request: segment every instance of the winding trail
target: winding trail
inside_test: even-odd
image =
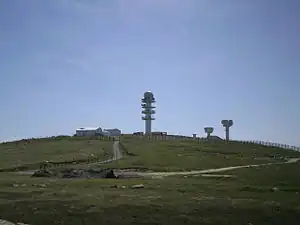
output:
[[[123,158],[123,156],[120,150],[119,145],[119,141],[115,141],[113,144],[113,156],[112,161],[118,160],[122,158]]]
[[[300,161],[300,158],[291,158],[293,159],[289,159],[285,162],[270,163],[260,164],[255,164],[239,166],[226,167],[213,169],[199,170],[195,171],[177,172],[163,172],[137,173],[141,176],[149,176],[153,177],[157,176],[161,177],[179,175],[191,175],[204,174],[208,174],[220,172],[227,171],[244,168],[249,168],[266,166],[273,165],[287,164],[296,163],[299,161]]]
[[[0,225],[27,225],[29,224],[19,223],[21,222],[15,223],[13,223],[9,221],[0,219]]]
[[[99,165],[109,163],[113,161],[119,160],[119,159],[123,158],[123,156],[119,148],[119,141],[117,140],[118,141],[114,141],[112,148],[113,155],[112,158],[105,160],[97,162],[91,163],[86,163],[81,165],[84,165],[90,166],[95,165]]]

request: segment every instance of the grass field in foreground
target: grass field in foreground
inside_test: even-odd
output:
[[[227,144],[223,141],[207,142],[203,141],[199,143],[194,140],[149,140],[127,135],[121,138],[121,142],[129,152],[137,156],[131,156],[110,164],[104,165],[108,167],[131,168],[143,168],[155,171],[172,171],[193,170],[217,168],[229,166],[234,166],[252,164],[257,164],[280,161],[283,160],[279,157],[300,157],[300,152],[296,152],[296,151],[264,146],[256,144],[244,144],[237,142],[231,142]]]
[[[30,165],[38,168],[39,164],[45,160],[59,162],[68,161],[82,159],[88,159],[92,154],[100,159],[105,159],[109,158],[112,154],[112,148],[113,142],[108,140],[101,140],[98,138],[64,137],[55,137],[57,138],[52,138],[34,139],[24,140],[0,144],[0,168],[10,168],[19,166]]]
[[[272,186],[277,188],[283,192],[280,193],[292,192],[296,193],[297,191],[300,195],[300,162],[298,161],[297,163],[281,165],[275,165],[264,167],[260,167],[246,168],[235,170],[229,171],[225,171],[221,173],[215,173],[218,174],[226,174],[233,175],[238,177],[240,182],[246,182],[252,187],[253,191],[262,192],[266,191]]]
[[[34,225],[53,225],[57,224],[72,225],[81,225],[85,224],[94,225],[108,224],[112,225],[147,224],[207,224],[256,225],[285,224],[298,225],[300,216],[300,196],[299,175],[296,171],[300,171],[300,164],[274,165],[268,167],[243,169],[231,172],[238,176],[233,178],[207,178],[199,176],[181,177],[170,177],[159,180],[142,179],[122,180],[91,180],[67,180],[32,178],[11,173],[2,173],[0,179],[0,218],[16,222],[20,221]],[[145,189],[130,189],[131,184],[145,184]],[[126,186],[126,188],[114,188],[113,185]],[[38,187],[33,184],[45,184],[45,187]],[[278,191],[271,191],[274,186],[278,187]]]

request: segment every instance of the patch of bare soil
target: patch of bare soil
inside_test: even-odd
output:
[[[42,169],[35,172],[32,176],[33,177],[49,177],[68,178],[66,179],[75,178],[117,178],[117,177],[112,169],[96,169],[98,170],[90,169],[86,170],[82,169],[68,168],[63,168],[54,170],[48,169]]]
[[[138,172],[138,169],[133,169],[119,170],[107,168],[90,169],[72,168],[61,168],[57,169],[43,169],[36,171],[32,174],[32,177],[52,177],[68,179],[75,178],[92,178],[96,179],[107,178],[113,178],[124,179],[137,178],[144,177]]]

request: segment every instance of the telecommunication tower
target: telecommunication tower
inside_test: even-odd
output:
[[[224,128],[225,126],[226,140],[227,141],[229,141],[229,128],[233,125],[233,121],[231,120],[222,120],[221,123],[223,126]]]
[[[145,91],[143,98],[141,99],[142,105],[141,103],[142,109],[142,114],[144,114],[144,115],[141,120],[145,120],[145,135],[151,135],[152,129],[151,131],[151,126],[152,120],[156,120],[155,119],[152,115],[156,113],[154,109],[157,108],[152,104],[156,102],[152,92],[151,91],[147,91],[146,93]]]

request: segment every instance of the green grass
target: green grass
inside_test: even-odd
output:
[[[222,174],[231,174],[237,176],[229,178],[203,177],[199,175],[166,177],[162,179],[131,179],[127,180],[101,179],[82,179],[34,178],[16,173],[0,173],[0,218],[15,222],[22,222],[34,225],[62,225],[67,225],[136,224],[199,224],[210,225],[214,224],[249,225],[277,225],[281,224],[298,225],[300,216],[300,181],[299,177],[300,163],[294,164],[276,165],[227,171]],[[214,168],[228,166],[281,161],[273,156],[292,157],[299,157],[300,153],[282,149],[249,144],[216,142],[176,141],[148,141],[125,135],[121,140],[126,150],[127,156],[116,163],[108,164],[104,166],[133,167],[140,167],[160,171],[173,171]],[[91,153],[104,157],[103,150],[111,150],[113,141],[106,141],[95,139],[89,140],[85,138],[52,138],[48,139],[33,140],[10,143],[0,145],[1,156],[0,161],[0,167],[5,167],[22,164],[31,164],[47,160],[59,161],[72,159],[76,157],[86,158]],[[145,184],[145,189],[131,189],[131,184]],[[127,187],[125,188],[115,188],[114,185]],[[273,191],[272,187],[277,187],[278,191]],[[45,187],[35,185],[44,183]]]
[[[50,161],[59,162],[69,161],[76,160],[80,160],[89,159],[92,154],[100,160],[109,158],[112,154],[112,146],[113,142],[108,140],[100,140],[100,138],[95,138],[91,139],[87,138],[71,137],[58,137],[54,138],[33,139],[25,140],[0,144],[0,168],[9,168],[21,166],[27,166],[31,168],[34,167],[34,168],[38,167],[40,163],[46,160]]]
[[[141,179],[123,180],[66,180],[34,178],[8,173],[1,176],[0,181],[0,218],[16,222],[20,221],[32,224],[62,224],[66,225],[93,224],[129,224],[230,224],[234,225],[247,224],[269,224],[284,224],[295,225],[299,223],[300,209],[299,180],[298,174],[289,172],[300,169],[300,164],[286,165],[264,167],[259,170],[253,168],[240,170],[243,176],[238,176],[234,178],[205,178],[200,176],[180,177],[171,177],[160,180]],[[145,189],[133,189],[129,188],[133,184],[141,184],[145,185]],[[34,184],[47,184],[46,188],[35,187]],[[112,188],[114,185],[124,185],[128,188]],[[279,190],[275,192],[271,191],[274,185],[279,186]],[[280,187],[279,182],[285,182],[285,189]],[[281,176],[287,171],[291,174],[286,177]],[[16,183],[24,185],[19,187],[11,187]],[[254,181],[252,177],[256,177],[258,181]],[[274,169],[278,173],[271,173]]]
[[[300,165],[299,161],[293,164],[277,165],[268,166],[264,167],[260,167],[246,168],[235,170],[219,173],[217,174],[228,174],[233,175],[239,177],[240,182],[245,182],[249,183],[253,187],[259,187],[263,190],[267,190],[271,187],[277,187],[282,193],[293,192],[298,192],[300,196],[300,181],[299,177]]]
[[[194,170],[216,168],[230,166],[234,166],[252,164],[258,164],[279,161],[283,160],[278,157],[300,157],[300,152],[295,151],[263,146],[255,144],[244,144],[236,142],[231,142],[227,144],[221,141],[209,142],[203,141],[199,143],[197,141],[189,140],[172,140],[162,141],[141,139],[137,137],[129,136],[122,136],[121,142],[129,152],[137,156],[124,158],[117,163],[116,162],[105,165],[109,167],[130,168],[144,168],[156,171],[171,171]]]

